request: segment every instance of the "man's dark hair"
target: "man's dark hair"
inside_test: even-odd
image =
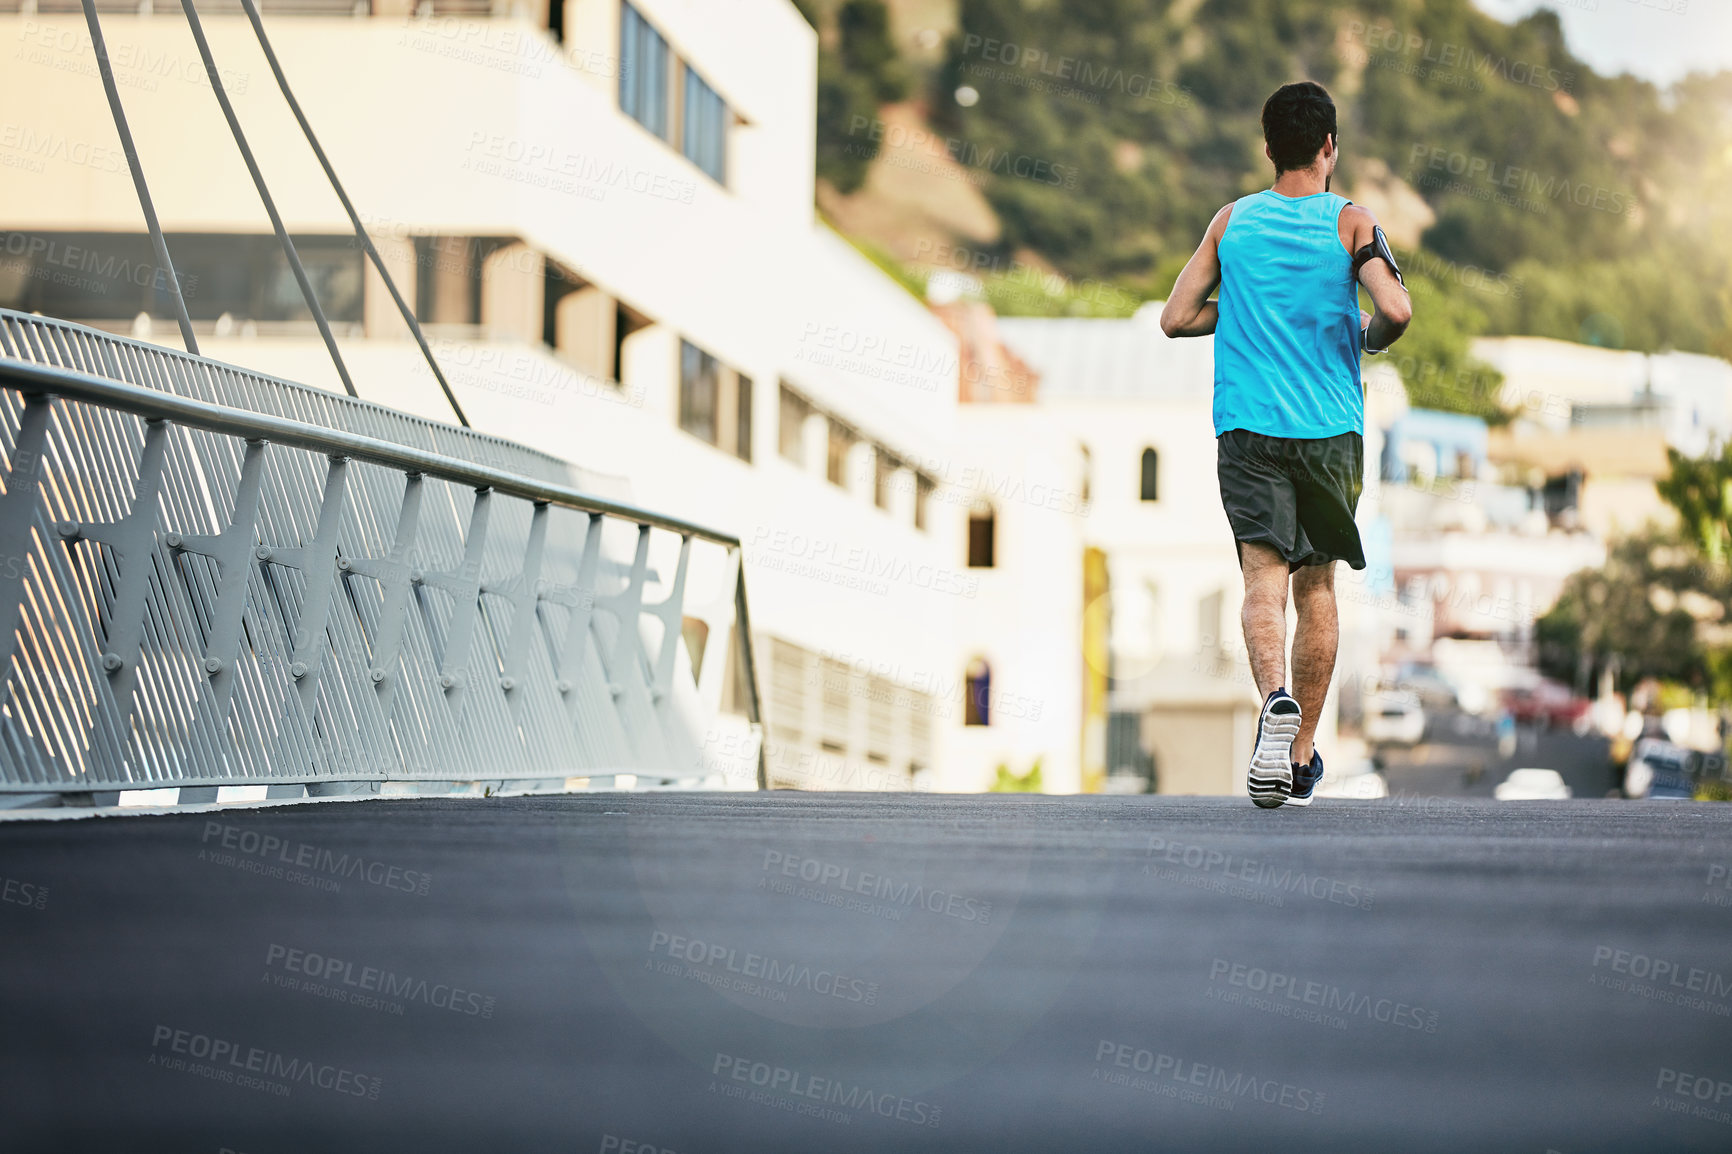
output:
[[[1287,171],[1309,167],[1315,160],[1327,137],[1337,133],[1337,117],[1335,105],[1327,90],[1315,82],[1306,81],[1284,85],[1268,98],[1263,107],[1261,116],[1264,135],[1278,175]]]

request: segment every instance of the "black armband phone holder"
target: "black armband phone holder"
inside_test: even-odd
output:
[[[1374,226],[1374,236],[1372,242],[1362,246],[1354,256],[1352,268],[1354,279],[1357,281],[1361,267],[1373,259],[1381,259],[1387,264],[1400,284],[1405,288],[1405,280],[1388,244],[1386,236],[1380,226]]]

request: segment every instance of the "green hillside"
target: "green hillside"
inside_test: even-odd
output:
[[[912,98],[958,162],[971,169],[1000,224],[997,257],[1033,257],[1070,278],[1108,282],[1136,299],[1162,298],[1216,208],[1271,181],[1258,119],[1262,101],[1280,83],[1308,77],[1329,86],[1340,108],[1343,151],[1336,190],[1374,189],[1418,216],[1405,257],[1419,315],[1402,368],[1417,402],[1495,415],[1487,397],[1496,380],[1465,363],[1466,340],[1475,333],[1543,335],[1625,348],[1732,352],[1732,72],[1694,77],[1665,93],[1631,76],[1602,77],[1570,54],[1556,15],[1543,10],[1511,27],[1480,14],[1467,0],[971,0],[935,5],[953,18],[936,43],[877,0],[807,0],[801,5],[821,31],[819,175],[842,195],[862,189],[871,155],[857,126],[885,103]],[[1099,301],[1024,292],[993,299],[1007,313],[1094,309]]]

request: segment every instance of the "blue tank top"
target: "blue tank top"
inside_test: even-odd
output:
[[[1330,192],[1291,198],[1266,190],[1236,200],[1218,248],[1221,272],[1214,354],[1213,416],[1216,436],[1237,428],[1273,437],[1313,439],[1363,431],[1363,394],[1360,377],[1359,311],[1352,259],[1339,239],[1339,213],[1351,201]]]

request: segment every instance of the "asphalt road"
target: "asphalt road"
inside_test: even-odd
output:
[[[1651,803],[1331,802],[1269,813],[1232,799],[981,797],[776,794],[385,801],[0,825],[0,1150],[25,1151],[329,1152],[1110,1151],[1597,1151],[1732,1150],[1732,806]]]

